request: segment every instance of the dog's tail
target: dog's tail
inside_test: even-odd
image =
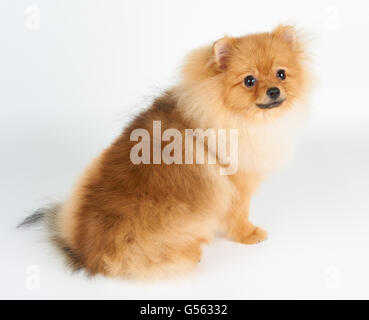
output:
[[[40,208],[37,210],[31,215],[27,217],[19,224],[18,224],[17,228],[22,228],[27,227],[44,222],[46,222],[49,231],[50,231],[49,227],[51,227],[51,230],[55,229],[56,224],[56,220],[58,212],[60,211],[61,205],[62,204],[58,203],[46,207]]]
[[[58,224],[58,215],[62,207],[62,203],[56,203],[36,210],[33,214],[24,219],[20,224],[18,224],[17,228],[23,228],[32,226],[38,224],[42,223],[45,227],[48,234],[48,238],[54,245],[63,255],[66,259],[67,264],[75,271],[80,270],[82,267],[81,259],[74,253],[70,247],[63,238],[60,232]]]

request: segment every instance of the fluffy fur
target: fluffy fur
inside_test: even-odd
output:
[[[293,27],[281,26],[272,32],[245,36],[238,38],[225,37],[208,46],[195,50],[187,57],[179,83],[153,102],[151,107],[136,117],[115,142],[93,161],[79,180],[69,199],[59,206],[39,212],[26,223],[48,216],[48,227],[52,232],[52,239],[68,258],[70,265],[75,269],[83,269],[92,275],[100,273],[108,276],[144,279],[175,275],[193,269],[201,259],[203,244],[209,242],[217,230],[222,230],[228,239],[246,244],[258,243],[266,238],[267,232],[249,222],[249,204],[253,193],[264,178],[287,160],[295,133],[306,113],[305,97],[308,90],[308,73],[305,53]],[[233,175],[225,176],[219,175],[219,165],[132,164],[130,160],[130,150],[136,142],[130,142],[130,133],[137,128],[143,128],[152,133],[153,120],[162,120],[162,130],[174,127],[183,133],[185,128],[222,128],[239,130],[239,170]],[[284,102],[279,106],[269,109],[262,109],[256,105],[268,103],[266,90],[271,87],[279,87]],[[244,85],[244,78],[252,74],[257,80],[256,86],[249,88]],[[276,76],[277,69],[285,69],[287,77],[284,81]]]

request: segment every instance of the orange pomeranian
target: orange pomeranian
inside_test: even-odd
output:
[[[294,138],[308,108],[305,100],[310,87],[305,49],[292,26],[280,26],[272,32],[249,35],[237,38],[225,37],[208,46],[192,51],[185,61],[179,83],[155,100],[151,106],[135,118],[116,141],[92,162],[79,180],[69,198],[63,203],[39,210],[20,225],[26,225],[41,220],[45,221],[52,241],[59,248],[74,270],[84,269],[89,275],[102,274],[109,276],[139,279],[149,279],[176,275],[193,269],[201,260],[203,243],[208,243],[219,230],[231,240],[245,244],[255,244],[267,238],[267,232],[249,222],[249,209],[250,199],[260,183],[267,175],[288,160]],[[188,151],[196,138],[196,155]],[[223,142],[213,143],[224,131]],[[211,135],[212,130],[218,130],[219,136]],[[202,157],[208,161],[198,161]]]

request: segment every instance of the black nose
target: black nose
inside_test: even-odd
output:
[[[276,87],[271,87],[273,88],[269,88],[266,93],[271,99],[276,100],[278,97],[279,99],[280,93],[280,89]]]

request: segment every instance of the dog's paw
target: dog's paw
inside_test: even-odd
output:
[[[246,244],[256,244],[261,242],[267,239],[267,233],[264,229],[257,227],[255,227],[252,231],[251,233],[244,237],[243,241],[242,242]]]

